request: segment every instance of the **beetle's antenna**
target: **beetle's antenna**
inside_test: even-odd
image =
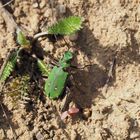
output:
[[[92,64],[89,64],[85,65],[81,67],[79,67],[72,65],[69,67],[76,69],[86,69],[84,68],[94,66]]]

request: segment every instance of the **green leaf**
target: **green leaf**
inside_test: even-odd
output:
[[[21,45],[23,46],[30,45],[30,41],[26,39],[26,38],[22,31],[21,30],[17,30],[17,42]]]
[[[40,71],[43,76],[48,76],[50,71],[50,67],[43,62],[42,60],[38,59],[37,62],[38,67]]]
[[[0,81],[2,82],[6,82],[5,81],[10,75],[14,69],[17,61],[18,55],[17,54],[17,50],[16,52],[12,52],[10,55],[8,60],[4,68],[0,77]]]
[[[63,19],[59,21],[57,21],[59,22],[55,24],[48,28],[48,33],[50,34],[54,34],[58,35],[56,34],[65,35],[69,35],[74,33],[80,29],[81,27],[82,22],[81,17],[75,16],[70,16],[70,17]]]

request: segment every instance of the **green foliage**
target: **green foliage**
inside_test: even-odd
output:
[[[17,50],[15,53],[15,51],[11,53],[7,62],[2,72],[0,79],[1,82],[4,82],[10,75],[14,69],[16,64],[17,59],[18,55],[17,57]]]
[[[54,34],[58,35],[56,34],[65,35],[69,35],[74,33],[80,29],[81,27],[82,21],[80,17],[74,16],[70,16],[70,17],[63,19],[59,21],[57,21],[59,22],[55,24],[48,28],[48,33],[50,34]]]
[[[25,36],[21,30],[17,30],[17,41],[20,45],[25,46],[30,45],[29,39],[28,41]]]
[[[43,62],[42,60],[38,59],[37,62],[38,67],[40,71],[43,76],[48,76],[50,71],[50,67]]]
[[[70,61],[72,58],[72,53],[68,51],[66,52],[65,52],[64,56],[59,62],[60,66],[59,67],[55,66],[50,73],[47,80],[45,82],[45,93],[48,97],[49,95],[49,98],[54,99],[58,98],[63,92],[63,90],[65,86],[66,81],[68,76],[68,72],[65,72],[64,69],[65,68],[69,66],[70,66]]]

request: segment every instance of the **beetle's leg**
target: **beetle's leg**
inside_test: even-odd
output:
[[[74,65],[72,65],[69,67],[76,69],[85,69],[85,68],[93,66],[92,64],[88,64],[81,67],[78,67]]]
[[[69,88],[67,86],[66,89],[66,95],[63,100],[62,103],[62,105],[61,109],[62,107],[61,111],[63,112],[67,110],[68,110],[69,106],[69,104],[72,100],[71,92]]]
[[[60,61],[58,60],[51,55],[52,54],[45,53],[44,55],[50,59],[49,61],[51,62],[48,62],[54,66],[59,66],[58,62]]]

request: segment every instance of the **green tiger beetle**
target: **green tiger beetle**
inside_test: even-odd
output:
[[[49,72],[48,78],[45,83],[45,93],[48,97],[52,99],[56,99],[60,96],[61,96],[65,87],[66,81],[68,77],[68,72],[65,71],[66,68],[70,67],[70,61],[73,57],[72,53],[69,51],[65,52],[65,53],[63,57],[59,62],[59,66],[54,66],[50,73]]]

